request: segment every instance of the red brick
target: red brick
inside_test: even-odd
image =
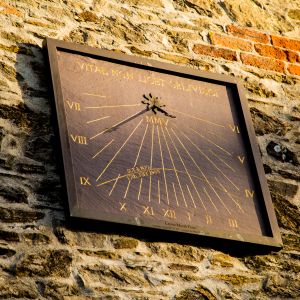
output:
[[[232,37],[211,32],[209,35],[211,40],[213,44],[222,46],[227,47],[233,49],[235,49],[247,51],[251,51],[252,49],[252,43],[248,41],[237,38]]]
[[[228,49],[218,48],[216,48],[212,46],[200,44],[198,44],[193,47],[193,51],[198,54],[210,56],[223,58],[227,60],[236,61],[237,61],[237,56],[236,52]]]
[[[255,49],[260,55],[269,57],[281,60],[287,60],[287,56],[286,52],[279,48],[276,48],[272,46],[260,44],[256,44],[255,47]]]
[[[12,6],[11,6],[6,3],[2,1],[0,1],[0,14],[12,14],[17,16],[22,17],[22,13],[18,10]]]
[[[270,39],[268,35],[260,32],[249,29],[244,28],[235,26],[236,25],[228,25],[227,28],[228,33],[231,33],[232,35],[240,37],[246,39],[261,43],[268,44]]]
[[[285,53],[286,51],[287,57],[289,62],[299,62],[300,60],[300,56],[295,52],[290,51],[286,50]]]
[[[300,66],[298,65],[294,65],[290,64],[288,67],[289,74],[290,72],[291,74],[300,76]]]
[[[264,69],[271,70],[283,73],[284,71],[284,62],[277,60],[269,58],[257,56],[250,54],[242,53],[241,55],[241,59],[243,63],[249,65]]]
[[[271,36],[273,45],[275,46],[284,48],[297,51],[300,51],[300,40],[291,39],[284,37],[275,36]]]

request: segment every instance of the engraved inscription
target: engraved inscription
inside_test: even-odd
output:
[[[91,184],[88,177],[80,177],[80,184],[83,185],[91,186]]]
[[[240,130],[238,126],[233,124],[229,124],[229,128],[235,133],[239,134],[240,132]]]
[[[80,103],[71,101],[70,100],[66,100],[68,106],[71,110],[75,110],[80,111],[81,109]]]
[[[239,160],[243,165],[245,158],[245,156],[241,156],[239,155],[237,156]]]
[[[73,140],[73,142],[80,144],[87,145],[87,138],[84,136],[74,135],[72,134],[70,135],[72,140]]]
[[[147,206],[143,206],[144,211],[143,212],[144,215],[152,215],[153,217],[154,213],[153,207]]]
[[[158,168],[151,168],[150,166],[146,165],[144,166],[140,166],[128,169],[127,170],[127,175],[126,175],[129,181],[130,180],[135,179],[143,177],[155,175],[160,173],[160,169]]]
[[[127,211],[126,202],[119,202],[120,206],[119,210],[122,211],[126,212]]]
[[[206,224],[212,224],[213,223],[212,218],[211,216],[206,214],[205,216],[206,220]]]
[[[176,214],[174,210],[166,209],[162,209],[163,213],[163,216],[166,217],[173,219],[176,219]]]
[[[253,190],[245,189],[245,194],[247,198],[253,198],[254,194],[254,191]]]
[[[228,223],[230,227],[234,228],[238,228],[238,224],[236,219],[232,218],[228,218]]]

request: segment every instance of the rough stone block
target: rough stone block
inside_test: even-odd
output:
[[[43,218],[45,214],[41,212],[33,210],[32,211],[19,209],[13,209],[0,207],[0,220],[7,223],[27,223],[34,222]]]
[[[13,271],[16,275],[21,277],[26,276],[39,276],[43,277],[47,276],[70,277],[70,266],[72,261],[72,257],[69,251],[65,250],[46,250],[36,253],[26,254],[17,261]]]

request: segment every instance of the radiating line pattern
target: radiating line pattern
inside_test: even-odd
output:
[[[108,132],[114,132],[116,128],[129,122],[135,122],[134,129],[129,132],[127,136],[112,135],[113,139],[105,143],[91,158],[96,159],[102,159],[103,155],[107,156],[109,148],[113,143],[117,149],[106,164],[102,167],[96,180],[98,187],[107,185],[107,192],[110,197],[118,184],[118,191],[122,188],[122,197],[125,199],[149,202],[156,200],[158,204],[164,203],[165,205],[205,210],[206,214],[211,207],[217,212],[224,209],[231,216],[234,208],[244,214],[240,193],[240,189],[233,179],[236,171],[231,162],[234,156],[226,147],[220,144],[218,137],[225,126],[214,122],[173,109],[171,111],[186,118],[194,119],[193,125],[184,131],[177,127],[176,119],[169,122],[154,121],[159,117],[144,109],[127,117],[108,128],[104,128],[89,139],[92,140]],[[129,153],[127,149],[131,152],[136,151],[131,163],[132,168],[143,166],[145,160],[149,162],[149,174],[131,178],[125,169],[113,178],[107,178],[104,174],[114,174],[107,171],[120,162],[121,154]],[[103,110],[102,113],[108,109],[123,109],[141,106],[140,103],[128,104],[89,106],[85,109]],[[197,130],[193,128],[196,121],[208,124],[218,129],[219,133],[209,132],[203,133],[198,126]],[[101,121],[112,117],[104,114],[86,122],[87,125],[103,124]],[[134,119],[144,113],[151,114],[153,119],[141,117],[138,122]],[[151,172],[154,164],[156,170],[160,170],[159,175]],[[195,134],[198,138],[194,140],[187,132]],[[102,97],[102,95],[85,93],[90,96]],[[219,174],[212,178],[212,174]],[[115,145],[118,137],[118,145]],[[149,177],[145,182],[145,176]],[[237,195],[233,192],[235,188]],[[133,143],[136,147],[132,148]],[[205,143],[206,148],[202,147]],[[212,168],[216,171],[211,172]],[[130,141],[134,139],[134,143]],[[134,183],[134,187],[130,188]]]

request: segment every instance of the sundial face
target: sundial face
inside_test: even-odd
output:
[[[142,67],[103,57],[90,57],[81,53],[73,53],[57,50],[55,54],[60,88],[56,96],[59,118],[64,123],[60,132],[62,141],[71,214],[75,216],[142,226],[166,229],[176,231],[237,239],[249,237],[249,242],[257,237],[270,238],[270,221],[265,219],[266,209],[261,200],[263,193],[255,178],[256,174],[248,134],[238,101],[232,88],[225,84],[218,84],[212,81],[160,70],[146,66]]]

